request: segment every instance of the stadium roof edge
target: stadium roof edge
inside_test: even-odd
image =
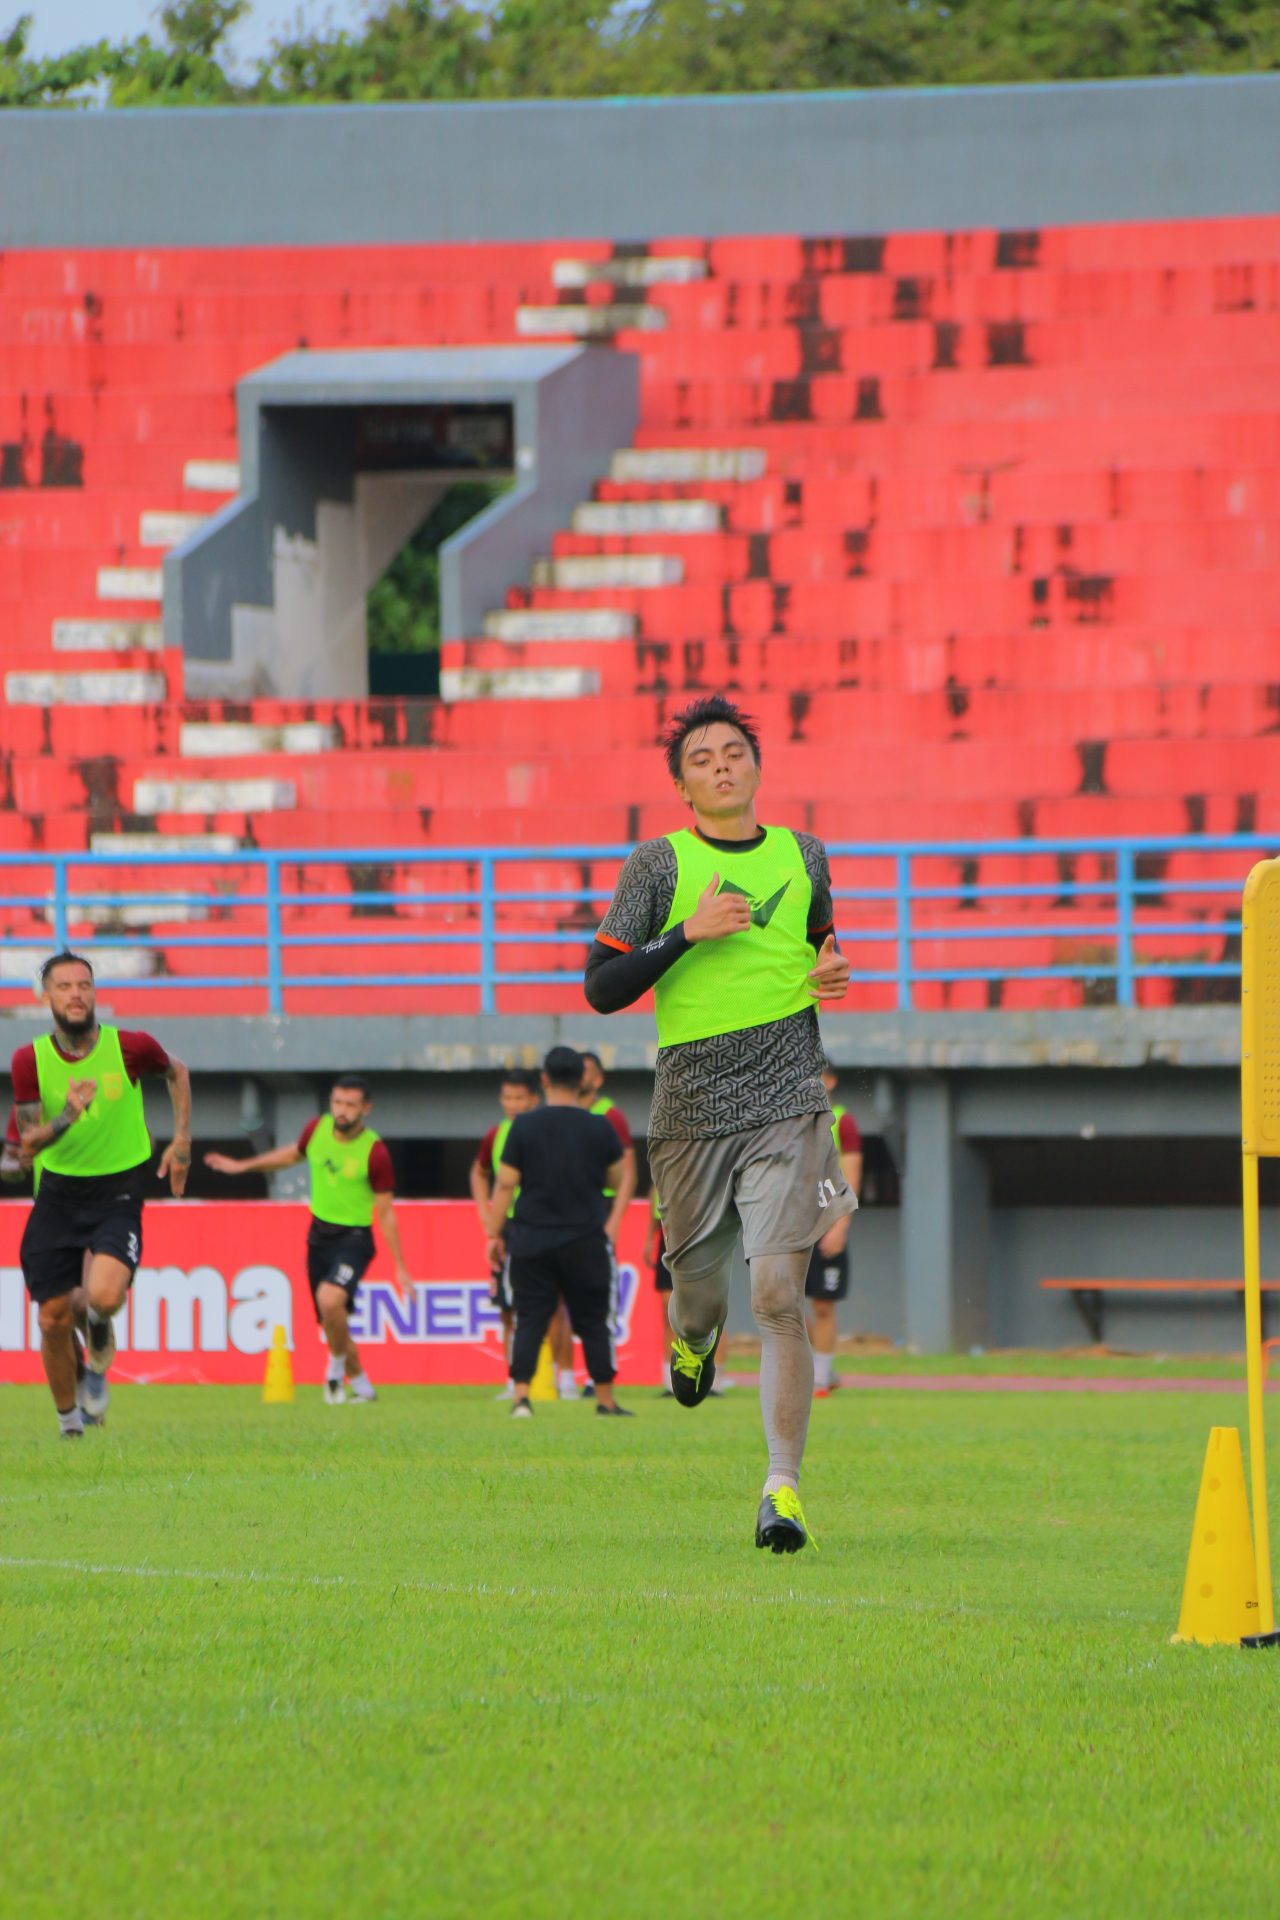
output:
[[[6,109],[0,116],[0,178],[23,183],[0,202],[0,247],[420,244],[766,233],[862,233],[1250,215],[1280,211],[1280,170],[1274,165],[1280,74],[964,88],[415,105],[66,111]]]

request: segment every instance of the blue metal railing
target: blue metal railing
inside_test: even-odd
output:
[[[564,984],[575,980],[628,845],[505,847],[0,855],[0,910],[7,912],[10,960],[3,986],[12,995],[28,983],[15,946],[49,951],[70,944],[92,951],[105,986],[134,991],[236,989],[263,996],[270,1013],[287,1012],[289,997],[303,990],[475,989],[478,1011],[495,1011],[503,988]],[[829,844],[838,933],[858,983],[876,983],[903,1011],[919,1004],[918,988],[1032,980],[1088,981],[1094,995],[1131,1007],[1144,980],[1236,980],[1240,897],[1249,868],[1277,846],[1260,835],[1179,838]],[[572,948],[559,969],[502,965],[503,954],[516,947]],[[126,979],[108,954],[156,955],[151,968]],[[413,970],[380,970],[406,949],[416,950]],[[16,891],[14,875],[39,874],[38,891]],[[213,954],[245,955],[244,965],[219,970]],[[184,971],[188,954],[210,956],[197,972]],[[322,966],[296,964],[319,949]],[[167,889],[159,881],[176,869],[180,881]],[[145,929],[128,932],[126,914]],[[326,911],[337,926],[315,924]]]

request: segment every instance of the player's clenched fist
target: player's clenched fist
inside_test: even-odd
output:
[[[808,977],[811,983],[810,991],[813,997],[820,1000],[841,999],[847,991],[850,970],[848,961],[836,950],[834,936],[828,935],[819,951],[815,968],[811,970]]]
[[[723,938],[745,930],[750,926],[750,902],[745,894],[735,891],[719,893],[720,877],[716,872],[701,895],[695,912],[683,922],[686,937],[690,943]]]
[[[71,1080],[68,1085],[66,1100],[66,1108],[75,1115],[83,1113],[91,1103],[97,1091],[97,1082],[91,1078]]]

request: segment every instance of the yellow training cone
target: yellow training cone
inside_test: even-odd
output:
[[[554,1362],[549,1341],[543,1340],[536,1368],[529,1387],[529,1397],[531,1401],[555,1401],[557,1397]]]
[[[292,1403],[295,1397],[295,1387],[285,1328],[278,1324],[274,1329],[272,1346],[268,1354],[262,1393],[263,1403]]]
[[[1183,1599],[1175,1642],[1239,1645],[1244,1637],[1259,1631],[1257,1576],[1239,1431],[1231,1427],[1211,1428],[1195,1515]]]

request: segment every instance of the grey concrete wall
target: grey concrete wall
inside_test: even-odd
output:
[[[1069,1295],[1040,1291],[1042,1277],[1234,1278],[1241,1273],[1241,1220],[1234,1208],[1169,1208],[1001,1208],[993,1211],[990,1345],[1055,1347],[1087,1345],[1089,1336]],[[1174,1301],[1168,1297],[1144,1301],[1137,1297],[1107,1302],[1105,1312],[1106,1343],[1129,1351],[1241,1352],[1244,1340],[1242,1313],[1235,1299]],[[1268,1209],[1262,1224],[1263,1277],[1280,1277],[1280,1212]],[[1280,1333],[1280,1311],[1270,1306],[1271,1330]]]
[[[821,234],[1267,213],[1280,206],[1276,132],[1280,76],[1241,76],[1043,86],[647,100],[72,113],[8,110],[0,116],[0,247],[375,243],[786,232]]]

